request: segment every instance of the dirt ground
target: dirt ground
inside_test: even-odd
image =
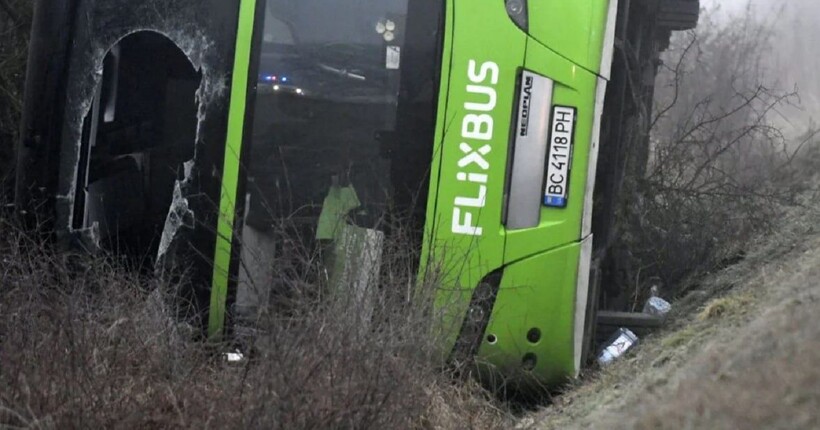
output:
[[[743,261],[710,276],[693,288],[689,295],[674,304],[675,310],[664,330],[642,340],[640,347],[609,368],[590,375],[556,399],[552,406],[524,418],[518,428],[549,429],[591,428],[596,429],[820,429],[820,246],[820,195],[806,196],[803,207],[791,210],[773,232],[763,237]]]

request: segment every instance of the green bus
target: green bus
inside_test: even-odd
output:
[[[91,250],[103,249],[144,259],[161,270],[187,270],[185,296],[202,312],[206,335],[218,339],[233,322],[252,316],[269,296],[251,286],[272,283],[272,254],[287,252],[273,230],[286,219],[296,235],[321,246],[378,249],[391,229],[386,220],[399,212],[410,228],[419,274],[434,268],[442,279],[436,303],[445,313],[446,347],[454,358],[477,358],[505,375],[523,370],[549,385],[579,374],[592,345],[595,313],[601,298],[601,265],[614,232],[612,225],[630,145],[648,145],[646,129],[658,59],[674,30],[693,28],[698,18],[699,0],[299,0],[37,0],[17,172],[16,207],[27,218],[47,219],[59,241]],[[377,271],[379,255],[358,252],[358,262]]]

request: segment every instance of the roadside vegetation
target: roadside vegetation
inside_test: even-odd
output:
[[[820,325],[815,323],[820,307],[820,232],[815,225],[820,213],[820,192],[808,189],[795,197],[799,204],[783,212],[771,229],[756,236],[742,261],[699,278],[678,301],[664,329],[642,340],[638,348],[618,362],[577,382],[545,409],[523,418],[528,429],[575,429],[596,428],[619,429],[812,429],[820,427],[820,415],[816,407],[820,399],[820,373],[816,364],[820,358]],[[820,175],[815,173],[804,176],[807,186],[820,187]],[[815,172],[820,170],[820,151],[813,149],[810,153]]]
[[[174,287],[126,268],[110,259],[61,252],[0,220],[3,236],[0,240],[0,387],[0,426],[28,428],[404,428],[435,429],[466,428],[487,429],[510,427],[511,414],[471,379],[461,379],[441,367],[428,315],[400,300],[383,300],[376,308],[377,328],[362,328],[357,304],[342,296],[318,299],[313,288],[297,279],[291,279],[289,311],[260,319],[252,348],[243,348],[244,360],[229,363],[221,352],[230,351],[234,345],[206,343],[189,325],[177,321],[163,294]]]
[[[662,330],[642,339],[639,347],[610,367],[588,373],[541,411],[523,418],[523,427],[543,429],[601,428],[622,429],[739,428],[818,428],[820,419],[815,406],[820,400],[820,375],[817,371],[820,332],[815,322],[820,296],[817,266],[820,239],[816,225],[820,208],[820,136],[811,118],[814,94],[803,95],[790,77],[804,75],[802,59],[790,56],[783,43],[795,21],[790,18],[811,7],[807,3],[790,10],[746,8],[737,14],[721,17],[709,10],[703,15],[698,29],[675,36],[657,78],[651,142],[642,163],[630,165],[631,193],[622,207],[619,242],[623,285],[629,286],[637,311],[652,284],[661,284],[663,296],[673,301],[673,311]],[[791,63],[776,67],[773,58],[791,57]]]
[[[660,69],[654,111],[645,118],[652,125],[650,145],[630,157],[627,191],[619,212],[618,281],[639,311],[653,283],[661,282],[663,297],[677,300],[668,328],[639,347],[638,353],[567,388],[548,411],[526,419],[522,426],[562,428],[607,423],[606,428],[716,428],[732,424],[777,426],[780,415],[812,420],[806,405],[816,405],[818,333],[800,325],[796,315],[810,320],[818,292],[800,290],[818,274],[810,267],[820,243],[813,225],[820,207],[816,130],[809,126],[789,133],[783,131],[782,110],[801,106],[796,88],[775,78],[767,62],[777,35],[772,22],[762,22],[749,10],[724,22],[705,14],[698,30],[676,35]],[[110,258],[66,252],[0,215],[0,427],[49,428],[355,428],[488,429],[513,427],[520,416],[470,379],[442,367],[427,308],[408,305],[407,297],[383,297],[376,308],[377,329],[362,329],[345,297],[318,297],[304,277],[283,278],[290,291],[288,312],[264,316],[242,361],[228,362],[223,354],[237,345],[204,343],[196,330],[178,320],[169,305],[176,285],[131,269]],[[10,177],[21,104],[31,0],[0,0],[0,180]],[[381,289],[405,291],[412,275],[400,260],[387,265],[390,282]],[[781,415],[761,412],[789,395],[789,386],[805,387]],[[744,352],[722,373],[708,367],[739,351]],[[737,392],[766,394],[741,398],[744,410],[731,405]],[[755,339],[775,339],[786,331],[793,342],[754,343]],[[796,362],[790,367],[781,351],[793,351]],[[737,331],[747,325],[770,331]],[[0,206],[9,199],[0,187]],[[757,319],[768,305],[776,309]]]
[[[615,280],[632,293],[630,302],[639,311],[651,285],[661,284],[663,294],[670,298],[682,295],[701,276],[743,259],[754,240],[771,229],[787,208],[798,205],[797,197],[809,187],[803,173],[808,167],[808,149],[816,143],[818,130],[811,124],[789,123],[784,112],[802,110],[801,99],[795,83],[780,81],[782,75],[772,68],[775,46],[780,37],[778,15],[757,14],[750,6],[739,14],[716,20],[714,11],[703,11],[698,29],[676,34],[663,58],[656,81],[654,111],[648,117],[651,136],[648,147],[636,147],[630,159],[627,191],[619,215],[620,235],[615,247],[619,270]]]

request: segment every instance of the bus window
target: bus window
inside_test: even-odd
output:
[[[246,162],[247,178],[242,260],[237,306],[239,310],[267,301],[264,295],[249,294],[251,284],[262,285],[266,292],[275,277],[277,256],[293,255],[294,249],[286,249],[289,242],[275,236],[285,227],[291,235],[302,239],[296,246],[309,252],[330,247],[340,236],[355,230],[380,242],[389,231],[388,218],[397,211],[409,212],[426,194],[437,99],[442,6],[439,1],[377,0],[350,0],[330,3],[318,0],[292,1],[270,0],[267,5],[259,50],[258,78],[252,124]]]

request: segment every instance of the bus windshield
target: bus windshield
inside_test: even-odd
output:
[[[260,83],[263,89],[294,93],[311,97],[349,102],[354,101],[377,103],[396,102],[401,61],[401,50],[406,41],[408,0],[370,1],[355,1],[337,2],[333,5],[315,0],[295,2],[280,0],[270,0],[266,9],[260,64]]]
[[[321,223],[345,217],[345,222],[367,229],[384,230],[386,213],[406,213],[416,227],[422,226],[433,144],[440,75],[444,5],[441,0],[343,0],[331,2],[324,0],[268,0],[257,39],[258,71],[249,151],[245,157],[247,173],[245,227],[264,232],[283,219],[302,227],[303,236],[331,240],[334,231]]]

